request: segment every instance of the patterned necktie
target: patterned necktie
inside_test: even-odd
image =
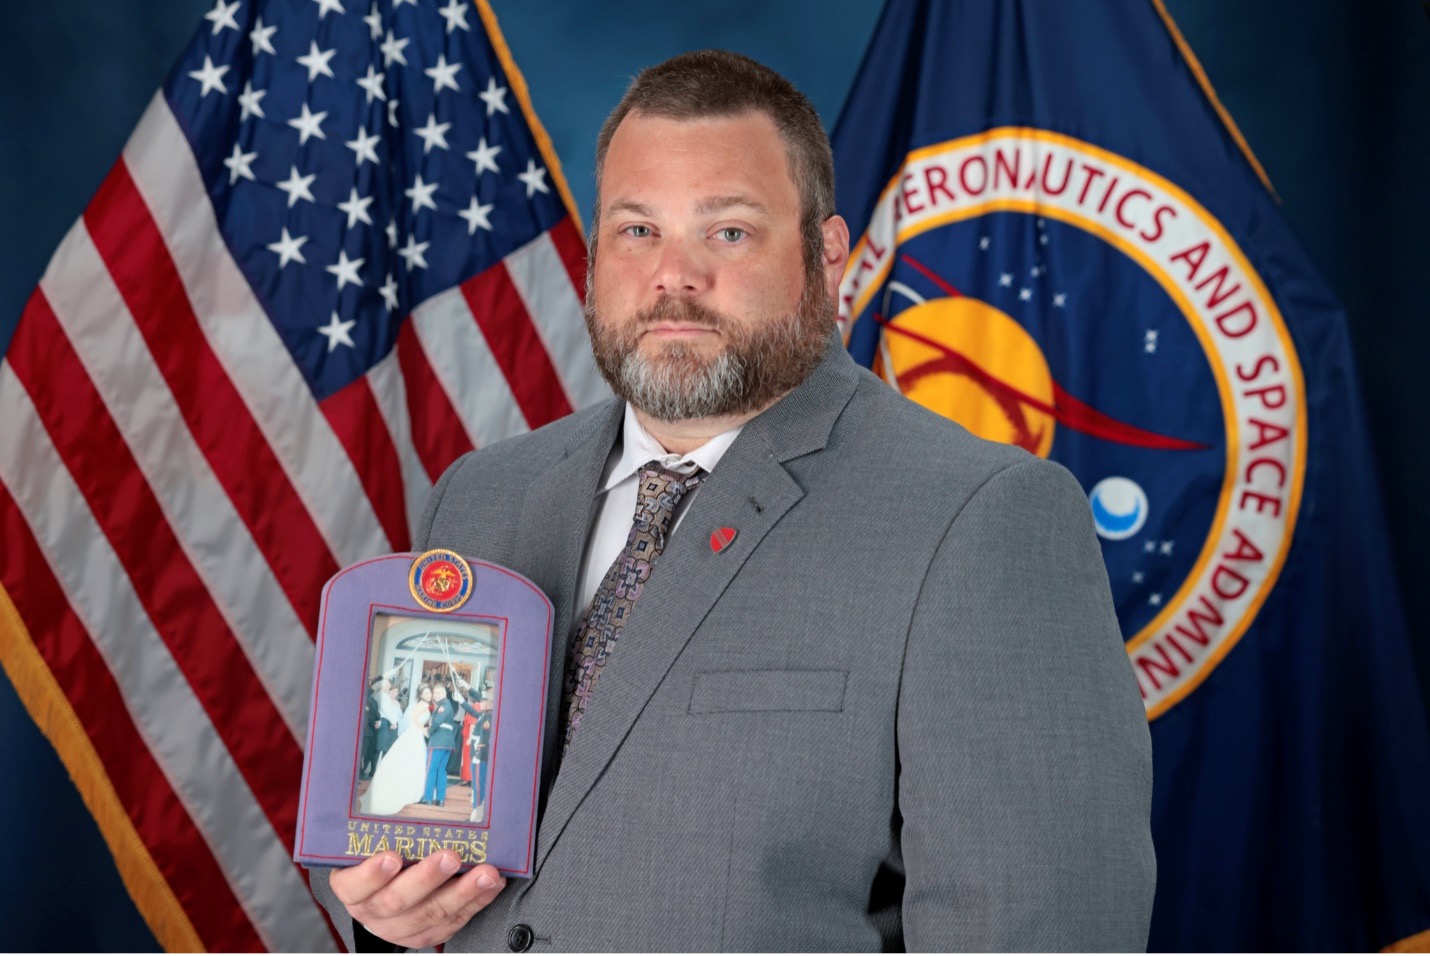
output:
[[[650,461],[640,470],[634,519],[625,546],[602,579],[572,643],[566,667],[563,691],[563,712],[567,720],[563,736],[563,755],[568,748],[587,708],[593,689],[658,558],[663,553],[677,503],[703,480],[706,474],[702,469],[686,477]]]

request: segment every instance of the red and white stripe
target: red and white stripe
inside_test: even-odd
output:
[[[432,482],[457,454],[540,425],[603,397],[581,319],[585,245],[569,219],[484,272],[422,304],[400,333],[397,347],[362,378],[320,402],[314,396],[227,248],[187,141],[163,97],[157,95],[97,196],[57,250],[0,365],[0,575],[41,657],[64,689],[135,829],[204,945],[212,949],[331,950],[331,934],[291,855],[319,598],[323,582],[341,565],[407,546]]]

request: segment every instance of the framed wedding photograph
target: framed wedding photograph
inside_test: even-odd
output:
[[[508,569],[439,549],[421,554],[386,555],[341,570],[324,589],[294,859],[308,866],[346,866],[388,849],[411,861],[442,849],[455,850],[465,868],[487,861],[509,876],[530,875],[547,690],[552,604],[530,581]]]

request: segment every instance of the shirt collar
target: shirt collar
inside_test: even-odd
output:
[[[678,472],[688,474],[699,468],[711,473],[715,466],[737,437],[744,425],[739,425],[714,437],[698,448],[685,455],[671,455],[640,423],[628,403],[625,408],[620,455],[611,469],[601,490],[606,491],[637,474],[640,468],[653,459]]]

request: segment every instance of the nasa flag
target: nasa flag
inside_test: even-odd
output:
[[[1158,0],[1111,0],[1091,6],[1042,0],[913,0],[887,4],[834,133],[839,205],[857,240],[841,290],[840,324],[852,354],[912,399],[991,439],[1015,444],[1067,466],[1087,490],[1129,655],[1151,723],[1155,760],[1153,824],[1159,867],[1150,949],[1187,951],[1369,950],[1430,944],[1430,746],[1394,579],[1343,314],[1281,218],[1265,176]]]

